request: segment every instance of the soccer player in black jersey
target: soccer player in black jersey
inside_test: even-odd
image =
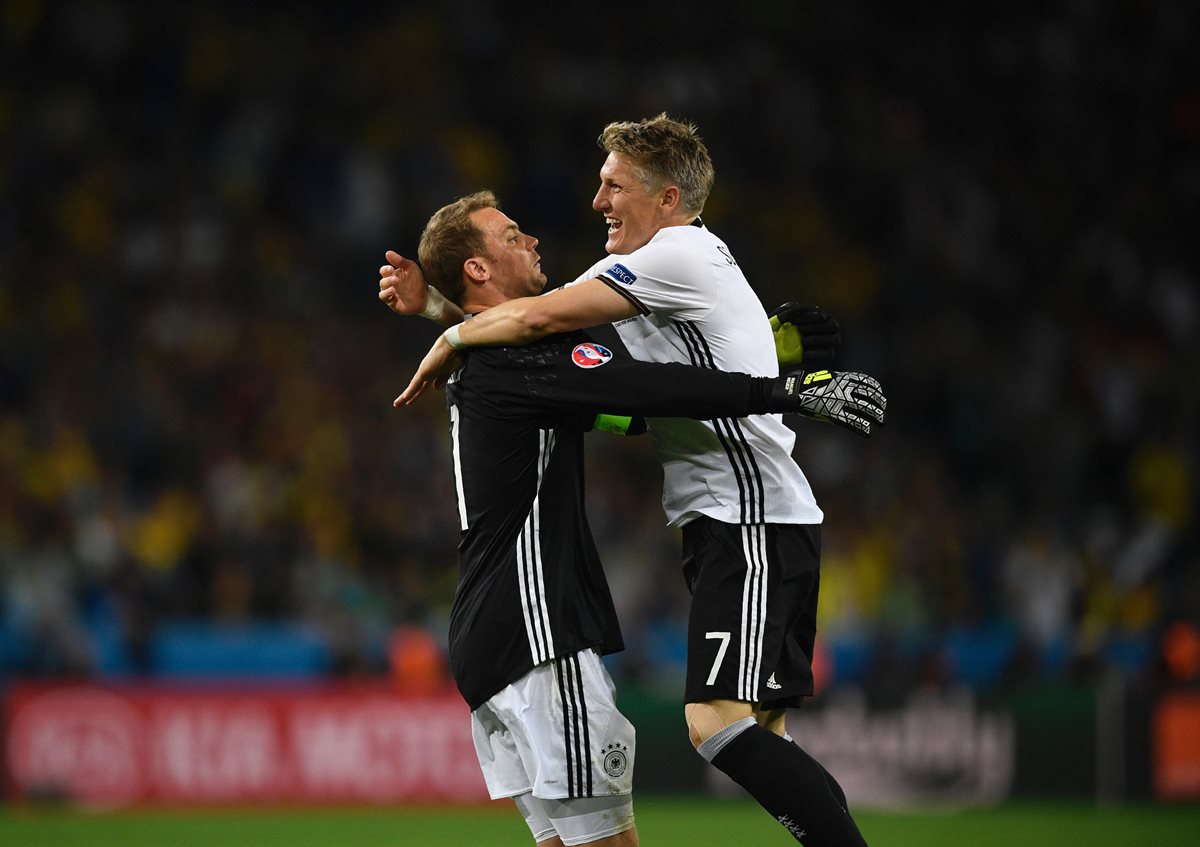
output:
[[[541,844],[636,845],[631,798],[631,779],[635,749],[633,728],[615,707],[613,685],[599,657],[622,648],[620,630],[583,510],[582,437],[601,411],[619,414],[720,419],[774,411],[812,413],[833,401],[830,388],[856,380],[856,395],[841,404],[843,413],[880,423],[884,402],[876,383],[859,375],[762,378],[681,364],[649,364],[618,355],[579,331],[547,337],[528,346],[476,348],[447,384],[460,527],[459,578],[450,629],[451,665],[457,684],[471,708],[475,744],[491,797],[512,797]],[[513,299],[537,294],[545,285],[534,240],[498,209],[492,194],[482,191],[443,208],[430,219],[418,249],[428,280],[442,296],[468,314],[484,313]],[[398,293],[383,298],[404,314],[414,311],[395,302]]]

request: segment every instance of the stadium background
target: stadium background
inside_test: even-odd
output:
[[[664,2],[639,8],[530,8],[467,0],[442,4],[205,4],[179,9],[138,4],[4,0],[0,9],[0,679],[12,704],[62,685],[153,695],[164,683],[288,689],[316,681],[420,695],[438,687],[456,538],[444,410],[438,398],[401,413],[389,406],[434,335],[433,326],[395,318],[375,300],[376,270],[389,247],[411,255],[428,213],[461,193],[489,186],[539,245],[550,280],[562,283],[602,254],[602,222],[589,206],[602,156],[593,141],[606,122],[667,112],[697,122],[713,153],[718,179],[704,218],[728,243],[765,303],[820,302],[843,322],[842,366],[879,375],[890,398],[890,425],[868,443],[826,426],[801,423],[796,452],[826,513],[821,622],[825,688],[804,725],[816,743],[889,720],[909,727],[955,714],[973,751],[1000,737],[1013,757],[997,788],[961,761],[906,765],[911,779],[894,801],[996,802],[1011,797],[1135,800],[1199,797],[1193,748],[1164,761],[1196,725],[1200,611],[1197,525],[1197,204],[1200,197],[1200,108],[1196,9],[1186,3],[929,4],[920,15],[856,1],[826,6],[761,0],[735,10]],[[653,789],[722,793],[726,789],[690,757],[677,712],[687,594],[677,573],[678,541],[658,507],[660,472],[644,442],[595,436],[589,445],[589,509],[630,645],[612,666],[647,749],[638,774]],[[836,764],[876,761],[849,742],[822,749]],[[9,773],[9,804],[28,804],[36,792]]]

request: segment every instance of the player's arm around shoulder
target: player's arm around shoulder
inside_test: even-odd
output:
[[[473,347],[510,346],[526,345],[550,335],[631,317],[638,313],[637,308],[611,289],[600,279],[591,279],[549,294],[514,299],[492,307],[453,327],[437,339],[402,394],[393,401],[395,408],[411,405],[431,386],[440,387],[456,366],[456,354]]]
[[[467,346],[517,345],[532,342],[547,336],[620,320],[637,314],[637,308],[614,291],[598,277],[542,295],[515,299],[486,310],[462,325],[459,338]]]

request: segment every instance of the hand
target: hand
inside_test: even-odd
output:
[[[887,401],[877,380],[863,373],[819,370],[810,372],[800,371],[785,374],[778,378],[772,397],[781,406],[806,416],[826,421],[851,430],[864,437],[871,436],[873,425],[884,425]]]
[[[430,385],[437,389],[443,388],[450,376],[463,365],[462,354],[450,347],[443,336],[439,336],[421,363],[416,373],[403,393],[394,400],[393,406],[397,408],[410,405],[423,394]]]
[[[385,255],[389,263],[380,267],[379,299],[389,306],[395,312],[402,315],[420,315],[427,305],[428,289],[423,272],[415,262],[402,256],[394,251],[388,250]]]
[[[817,306],[800,305],[789,302],[780,306],[770,314],[770,322],[774,335],[778,361],[781,366],[809,365],[832,362],[840,342],[840,327],[837,321]]]

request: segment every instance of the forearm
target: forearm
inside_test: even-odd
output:
[[[632,383],[608,389],[608,402],[602,407],[605,412],[644,417],[682,417],[703,420],[743,416],[766,411],[765,399],[771,391],[756,384],[765,380],[744,374],[711,371],[678,364],[651,365]]]
[[[557,331],[536,303],[539,298],[515,299],[482,311],[469,321],[465,321],[459,329],[456,341],[464,347],[497,346],[517,346],[531,343]]]
[[[517,298],[483,310],[473,319],[464,323],[453,340],[464,347],[487,346],[518,346],[528,344],[548,336],[621,320],[638,314],[634,306],[600,279],[593,279],[538,296]]]
[[[614,415],[707,419],[743,416],[768,412],[775,378],[752,377],[746,374],[713,371],[675,363],[660,364],[625,360],[616,360],[579,374],[547,374],[530,373],[527,378],[530,390],[558,407],[580,410],[595,410]]]
[[[774,398],[778,377],[757,377],[742,373],[729,373],[704,369],[681,364],[647,364],[655,373],[644,372],[635,395],[623,388],[626,397],[623,402],[617,397],[613,397],[613,403],[604,407],[606,411],[646,417],[683,417],[705,420],[746,416],[785,410]]]
[[[878,381],[866,374],[823,370],[790,372],[773,378],[710,370],[677,363],[651,363],[615,357],[592,342],[576,343],[586,335],[576,334],[532,348],[510,348],[507,353],[526,373],[524,390],[548,407],[614,415],[656,417],[685,417],[703,420],[773,413],[793,413],[833,423],[866,436],[885,421],[887,400]]]
[[[682,365],[651,365],[639,363],[644,368],[637,393],[623,400],[621,392],[629,392],[619,373],[612,374],[617,380],[607,387],[613,394],[602,408],[609,413],[655,417],[689,417],[703,420],[771,413],[794,413],[836,424],[866,437],[885,422],[887,401],[877,380],[868,375],[854,372],[800,371],[775,377],[753,377],[745,374],[710,371]]]

